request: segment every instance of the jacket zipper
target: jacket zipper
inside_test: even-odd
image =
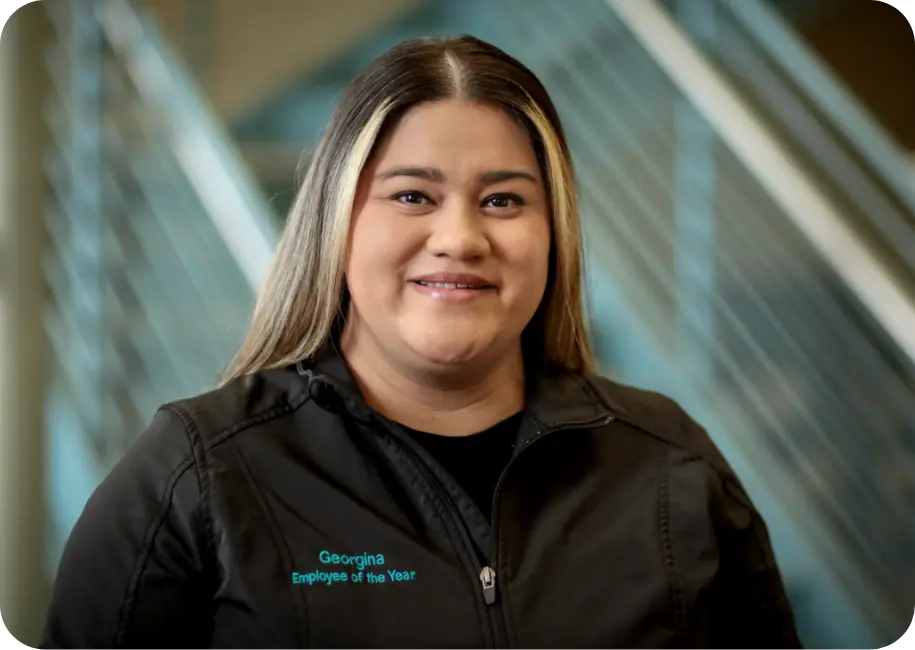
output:
[[[509,469],[525,451],[537,442],[556,432],[602,426],[616,419],[612,414],[591,421],[562,426],[544,430],[537,429],[535,437],[517,451],[500,474],[494,493],[491,509],[491,546],[489,558],[489,565],[482,567],[478,576],[481,586],[484,603],[490,608],[496,608],[498,612],[503,613],[498,604],[497,562],[498,556],[497,539],[497,507],[499,492]],[[426,477],[446,502],[452,515],[464,537],[464,544],[472,550],[473,546],[470,535],[456,505],[445,487],[416,451],[408,443],[401,441],[402,445],[419,465]],[[491,621],[493,637],[497,647],[506,647],[510,645],[508,633],[508,624],[503,615],[500,619],[501,627]],[[382,426],[390,430],[387,424],[382,420]],[[476,553],[471,553],[476,564]]]
[[[488,608],[497,608],[498,591],[497,574],[497,506],[500,489],[511,466],[521,454],[538,441],[555,432],[572,430],[602,426],[614,420],[615,416],[611,414],[590,421],[560,426],[544,430],[537,429],[535,437],[517,451],[509,461],[499,477],[494,492],[490,515],[491,537],[491,546],[488,565],[481,568],[478,578],[480,582],[484,602]],[[444,497],[452,516],[462,534],[465,547],[470,549],[474,564],[478,564],[471,536],[463,519],[456,505],[445,487],[416,451],[405,441],[400,441],[402,446],[420,467],[439,495]],[[491,620],[492,634],[497,647],[509,645],[508,624],[503,615],[501,630]],[[372,417],[397,439],[401,436],[384,420]],[[311,372],[306,371],[310,378]]]
[[[496,594],[495,571],[491,566],[485,566],[481,571],[480,576],[479,576],[482,586],[484,601],[487,605],[493,605],[496,600]]]
[[[426,477],[434,487],[437,492],[444,498],[454,519],[457,523],[459,528],[466,536],[464,540],[466,546],[472,550],[473,544],[469,533],[457,507],[447,490],[438,478],[416,451],[406,443],[402,443],[402,445],[414,459],[421,468]],[[484,584],[484,601],[487,597],[487,592]],[[478,564],[476,560],[476,553],[471,553],[474,557],[474,562]],[[483,575],[481,572],[480,576],[481,582],[483,579]]]
[[[447,503],[452,519],[456,524],[462,536],[465,548],[469,549],[473,563],[479,566],[476,553],[473,549],[473,544],[471,536],[457,507],[447,490],[438,478],[413,448],[406,441],[401,441],[401,446],[406,449],[438,493]],[[490,566],[482,567],[478,577],[481,583],[484,602],[488,606],[493,605],[496,599],[495,572]],[[506,645],[500,638],[499,631],[491,616],[489,622],[495,648]]]
[[[608,415],[591,421],[556,427],[544,430],[537,429],[535,437],[517,451],[509,461],[501,473],[494,490],[490,522],[491,534],[490,565],[483,568],[480,577],[484,594],[484,600],[488,606],[495,606],[498,594],[498,587],[496,570],[498,563],[498,520],[497,513],[498,497],[505,478],[510,468],[524,452],[534,444],[551,434],[560,431],[565,431],[603,426],[614,420],[616,416]],[[503,636],[509,646],[508,623],[503,614],[501,622],[504,627]]]

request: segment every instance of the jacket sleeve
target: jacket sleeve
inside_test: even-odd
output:
[[[802,648],[797,634],[794,617],[771,546],[767,526],[736,478],[732,475],[724,477],[715,511],[719,546],[719,570],[715,592],[712,628],[713,647],[742,648]]]
[[[209,645],[211,589],[207,580],[207,528],[201,509],[201,482],[193,448],[181,417],[164,408],[92,495],[68,539],[58,569],[41,644],[45,648],[196,647]]]

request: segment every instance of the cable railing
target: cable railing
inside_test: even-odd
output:
[[[840,84],[802,41],[794,36],[777,12],[765,3],[716,0],[702,3],[709,6],[718,27],[711,38],[694,40],[776,133],[781,135],[804,170],[823,190],[844,215],[849,226],[879,257],[882,264],[910,296],[915,293],[915,190],[904,154]],[[686,30],[694,32],[694,25],[680,21]]]
[[[275,216],[234,149],[177,61],[172,57],[152,23],[125,0],[75,0],[71,3],[48,3],[47,11],[59,37],[48,57],[56,92],[45,112],[55,141],[47,166],[54,197],[46,218],[53,248],[46,271],[54,300],[46,323],[58,365],[55,407],[68,413],[51,419],[69,423],[71,434],[92,441],[101,473],[122,455],[162,403],[212,388],[240,338],[277,237]]]
[[[907,208],[909,215],[915,213],[915,189],[904,153],[854,95],[846,90],[806,43],[794,35],[790,27],[777,11],[761,0],[716,0],[725,16],[730,19],[728,27],[740,26],[751,39],[754,47],[764,51],[777,66],[779,73],[788,79],[812,101],[821,117],[836,128],[846,143],[851,145],[870,167],[877,171],[884,181]],[[722,36],[731,36],[736,30],[722,31]]]
[[[538,67],[563,115],[577,163],[588,242],[589,267],[628,298],[630,304],[682,383],[704,393],[707,410],[726,413],[733,430],[714,432],[731,446],[736,442],[769,479],[782,507],[793,511],[877,626],[893,631],[908,624],[915,595],[915,566],[909,550],[915,543],[911,503],[915,503],[915,481],[909,469],[915,455],[915,368],[910,357],[915,322],[903,301],[901,313],[886,305],[872,311],[869,279],[851,278],[861,267],[837,268],[836,259],[824,253],[829,231],[800,224],[790,184],[749,164],[739,129],[714,114],[720,107],[707,96],[700,105],[684,86],[693,80],[685,72],[669,70],[670,55],[647,48],[638,18],[626,14],[653,2],[579,2],[574,10],[542,3],[520,14],[529,33],[512,46],[522,60],[536,49],[544,64]],[[868,264],[864,271],[881,274],[881,282],[897,289],[890,297],[907,298],[896,279],[853,237]],[[810,182],[803,190],[840,229],[849,215],[820,200]],[[587,22],[591,38],[579,38],[581,23]],[[796,169],[789,157],[785,173]]]
[[[106,0],[100,6],[100,18],[106,35],[144,102],[158,110],[161,132],[185,177],[193,188],[250,286],[256,290],[260,288],[272,258],[277,239],[272,214],[254,180],[231,141],[219,126],[219,122],[204,102],[182,67],[171,53],[152,21],[136,11],[128,0]]]

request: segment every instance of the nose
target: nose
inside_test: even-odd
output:
[[[484,227],[485,216],[480,214],[473,202],[453,200],[443,205],[431,221],[430,231],[426,244],[427,251],[438,257],[448,257],[467,261],[486,257],[491,252],[491,245]]]

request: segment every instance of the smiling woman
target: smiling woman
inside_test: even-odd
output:
[[[383,54],[348,86],[323,136],[291,212],[248,334],[219,388],[166,406],[93,496],[72,534],[60,565],[43,645],[47,647],[420,647],[797,647],[794,623],[762,520],[729,467],[701,427],[669,399],[598,377],[587,339],[581,292],[581,246],[573,167],[559,118],[541,82],[522,64],[486,42],[465,37],[408,41]]]
[[[471,387],[493,406],[471,415],[470,430],[480,429],[523,408],[521,336],[543,300],[548,280],[551,248],[550,215],[547,192],[527,131],[501,109],[460,99],[448,99],[416,107],[394,122],[361,176],[354,206],[346,278],[352,300],[341,338],[342,350],[356,376],[390,378],[369,387],[377,408],[395,420],[413,428],[448,433],[466,433],[467,424],[449,417],[455,406],[440,400],[440,408],[419,410],[397,396],[417,390],[405,382],[435,386],[437,376]]]

